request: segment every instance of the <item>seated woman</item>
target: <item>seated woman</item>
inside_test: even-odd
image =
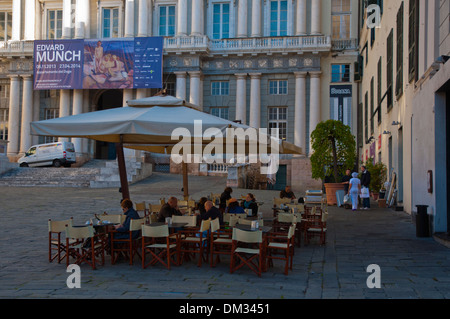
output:
[[[128,232],[130,227],[130,223],[131,219],[140,219],[140,217],[138,213],[134,210],[132,201],[128,199],[124,199],[121,203],[121,205],[123,212],[126,217],[125,221],[120,225],[116,225],[115,227],[116,233],[114,233],[114,239],[127,239],[129,235]],[[135,239],[139,237],[139,231],[134,231],[131,238]]]
[[[242,202],[241,206],[245,209],[251,209],[251,216],[256,216],[258,212],[258,205],[254,196],[252,193],[248,193],[246,197],[245,201]]]
[[[237,201],[236,198],[231,198],[228,203],[225,213],[234,214],[245,214],[245,212],[244,208],[241,207]]]

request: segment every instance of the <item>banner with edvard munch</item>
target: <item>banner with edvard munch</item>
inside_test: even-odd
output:
[[[162,71],[163,37],[140,37],[138,38],[128,38],[117,40],[59,40],[35,41],[34,70],[34,86],[35,90],[54,89],[121,89],[144,88],[162,88]]]

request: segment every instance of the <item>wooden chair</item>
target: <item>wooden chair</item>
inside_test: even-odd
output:
[[[120,253],[124,253],[125,256],[129,258],[129,264],[133,266],[133,261],[136,254],[141,258],[141,256],[138,251],[138,246],[139,238],[133,238],[134,232],[140,232],[142,226],[145,222],[144,218],[139,219],[130,219],[130,227],[127,233],[127,238],[116,238],[113,236],[119,232],[114,230],[109,233],[110,239],[111,264],[115,264],[120,254]]]
[[[232,237],[232,233],[231,229],[222,229],[219,222],[218,218],[211,221],[210,244],[210,266],[215,267],[218,261],[220,263],[220,255],[231,255]],[[214,256],[217,258],[214,261]]]
[[[274,196],[273,200],[273,204],[278,207],[281,204],[289,204],[291,203],[291,199],[287,198],[275,198]]]
[[[184,227],[190,228],[191,227],[196,227],[197,225],[197,216],[186,216],[188,215],[181,216],[173,215],[172,218],[172,223],[187,223],[189,224]]]
[[[53,262],[56,258],[59,264],[66,256],[66,244],[65,240],[62,240],[62,234],[64,234],[66,225],[73,226],[73,218],[72,216],[69,220],[56,221],[48,220],[49,236],[49,262]],[[74,241],[69,241],[69,244],[73,244]],[[54,250],[56,252],[53,254]]]
[[[203,261],[207,261],[209,252],[208,248],[209,242],[210,220],[202,220],[200,228],[195,228],[184,230],[178,232],[180,237],[180,251],[182,260],[188,260],[192,257],[194,258],[197,253],[199,254],[197,266],[201,267]]]
[[[319,236],[320,241],[320,245],[325,245],[326,243],[327,221],[328,213],[321,210],[320,211],[316,210],[315,213],[307,214],[305,215],[303,220],[304,226],[302,227],[304,232],[304,239],[306,244],[309,244],[311,238],[315,236]]]
[[[290,225],[297,222],[297,216],[293,214],[289,213],[278,213],[276,218],[273,223],[273,231],[276,232],[288,232]]]
[[[230,265],[230,273],[232,273],[246,265],[260,277],[262,272],[264,260],[264,244],[262,236],[262,231],[244,231],[237,228],[233,228],[232,241],[232,249]],[[257,245],[257,249],[247,245]],[[238,260],[240,264],[236,265],[236,260]],[[255,259],[259,260],[255,265]]]
[[[171,264],[178,265],[180,260],[179,255],[179,239],[177,233],[169,234],[169,230],[168,225],[154,226],[142,225],[142,268],[144,269],[151,265],[155,265],[158,261],[170,270]],[[147,264],[146,261],[146,256],[149,252],[152,258]]]
[[[292,265],[294,253],[294,247],[295,243],[294,241],[295,237],[296,223],[292,223],[289,227],[288,233],[271,233],[266,237],[267,243],[267,252],[266,256],[267,260],[267,267],[273,266],[273,260],[276,259],[285,261],[285,265],[284,274],[288,276],[288,269],[292,269]],[[282,250],[281,256],[275,252]]]
[[[147,208],[146,203],[144,200],[143,202],[135,203],[135,209],[137,213],[141,216],[147,216],[148,212]]]
[[[126,217],[124,214],[114,214],[110,215],[106,214],[108,215],[97,215],[97,216],[102,222],[107,221],[112,223],[121,224],[123,223]]]
[[[94,229],[92,225],[77,227],[66,225],[65,229],[66,235],[66,266],[68,267],[70,263],[70,257],[75,258],[75,263],[79,265],[83,262],[88,263],[95,271],[97,263],[97,257],[101,257],[101,264],[104,265],[105,237],[103,234],[95,234]],[[71,240],[74,243],[70,244]]]

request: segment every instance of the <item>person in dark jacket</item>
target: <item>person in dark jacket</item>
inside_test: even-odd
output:
[[[162,206],[158,215],[158,222],[165,222],[166,217],[171,217],[174,215],[181,216],[183,215],[181,211],[179,210],[178,206],[178,202],[176,197],[170,197],[168,201],[168,202],[163,205]]]
[[[286,186],[285,189],[280,192],[280,198],[288,198],[292,200],[297,199],[292,191],[290,186]]]
[[[369,187],[371,179],[370,173],[366,168],[366,166],[362,166],[361,169],[362,173],[361,174],[361,187],[369,189]],[[363,198],[363,209],[367,210],[368,209],[370,208],[370,197],[368,198]]]
[[[241,206],[245,209],[251,209],[251,216],[256,216],[258,212],[258,205],[254,196],[252,193],[248,193],[245,200],[246,201],[242,201]]]
[[[229,201],[228,205],[225,212],[231,214],[245,214],[245,213],[244,209],[240,206],[236,198],[231,198]]]
[[[231,199],[232,188],[230,187],[226,187],[223,193],[221,194],[220,198],[220,202],[219,207],[222,211],[226,209],[227,203],[226,205],[226,201]]]
[[[139,215],[133,207],[133,205],[132,201],[128,199],[124,199],[121,203],[121,205],[123,213],[126,217],[125,221],[122,224],[114,226],[116,231],[117,232],[111,234],[114,236],[114,239],[128,239],[129,237],[130,221],[133,219],[140,219]],[[132,236],[133,240],[139,237],[139,231],[133,231]]]
[[[214,205],[212,201],[207,201],[205,204],[205,213],[202,215],[201,216],[202,220],[208,220],[210,217],[211,219],[212,220],[216,220],[214,219],[219,218],[219,221],[220,225],[223,225],[223,216],[220,210],[216,207]]]

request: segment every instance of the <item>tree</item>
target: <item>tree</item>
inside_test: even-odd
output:
[[[338,182],[338,177],[344,174],[346,169],[354,167],[356,158],[356,145],[355,138],[352,134],[349,126],[345,125],[340,121],[334,120],[328,120],[318,124],[316,128],[311,134],[311,146],[313,153],[311,156],[312,174],[312,178],[324,180],[326,176],[334,175],[334,182]]]

